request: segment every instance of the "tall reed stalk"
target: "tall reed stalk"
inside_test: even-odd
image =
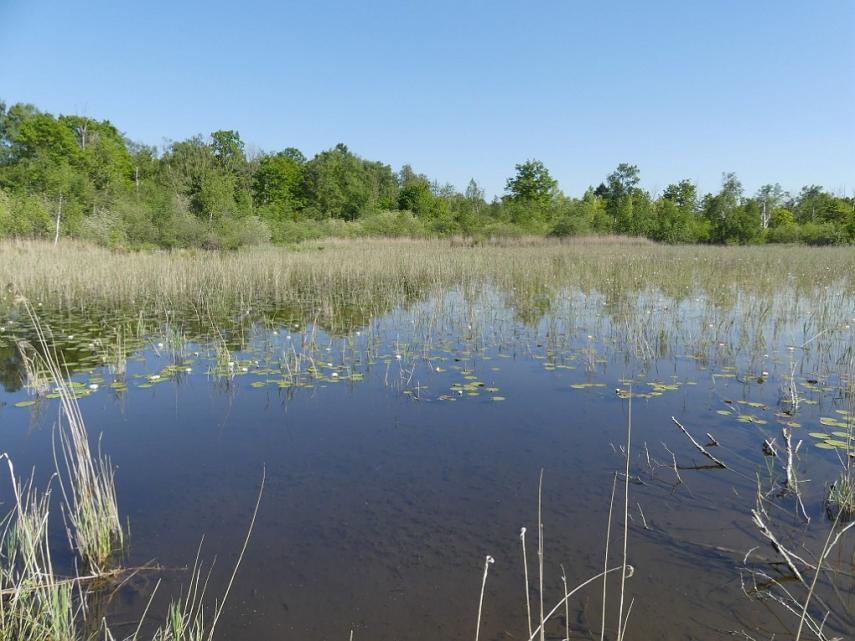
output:
[[[33,361],[39,363],[59,395],[60,409],[58,430],[59,452],[54,451],[59,483],[64,502],[63,510],[67,520],[67,529],[70,542],[88,569],[96,573],[106,571],[114,554],[123,545],[123,532],[118,509],[115,486],[114,469],[109,459],[100,452],[93,454],[83,418],[74,392],[68,384],[53,344],[29,302],[21,300],[31,320],[40,350],[25,341],[19,344],[20,350],[29,354]]]

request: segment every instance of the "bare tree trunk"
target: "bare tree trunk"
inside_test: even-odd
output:
[[[85,150],[86,146],[86,136],[88,128],[88,119],[84,118],[83,120],[83,124],[79,126],[78,130],[80,135],[80,141],[81,149]]]
[[[58,244],[60,233],[60,227],[62,207],[63,198],[63,194],[59,194],[59,199],[58,208],[56,218],[56,228],[55,233],[54,246],[56,247]]]

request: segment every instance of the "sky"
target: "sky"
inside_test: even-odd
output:
[[[0,101],[32,103],[44,111],[108,119],[133,140],[155,145],[221,129],[237,129],[248,147],[272,152],[293,145],[309,157],[342,141],[363,157],[399,167],[408,162],[418,171],[462,189],[473,176],[492,195],[501,194],[515,164],[531,158],[542,160],[566,194],[576,195],[599,183],[622,161],[639,165],[643,186],[654,193],[685,177],[695,181],[704,192],[718,189],[722,172],[736,172],[750,193],[764,183],[777,182],[792,192],[809,183],[850,194],[855,190],[855,2],[851,0],[582,1],[324,1],[158,2],[0,0]]]

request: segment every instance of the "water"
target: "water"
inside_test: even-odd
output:
[[[763,456],[762,440],[773,437],[782,455],[781,426],[795,421],[794,438],[803,442],[797,467],[811,527],[804,526],[793,497],[770,494],[778,527],[802,533],[796,545],[819,551],[829,528],[823,508],[824,484],[839,472],[838,451],[817,449],[808,431],[840,429],[820,426],[822,416],[848,422],[850,371],[843,363],[854,336],[843,319],[807,349],[789,349],[799,338],[802,307],[775,308],[760,321],[752,313],[757,301],[745,298],[725,310],[699,298],[673,301],[650,291],[616,303],[606,295],[568,291],[542,309],[529,297],[489,289],[475,292],[445,291],[369,319],[355,319],[335,331],[294,310],[235,309],[231,324],[218,329],[225,343],[179,311],[170,320],[148,319],[127,340],[127,366],[123,376],[104,362],[116,326],[133,314],[44,314],[84,396],[79,400],[89,431],[116,465],[120,509],[130,528],[126,566],[158,565],[138,573],[103,605],[116,630],[129,634],[160,579],[149,619],[153,625],[187,580],[197,549],[210,574],[208,601],[222,596],[246,534],[263,473],[266,480],[257,523],[220,624],[218,639],[330,639],[429,640],[473,637],[485,555],[495,557],[486,585],[481,639],[528,639],[520,533],[526,527],[533,617],[537,618],[537,501],[539,476],[543,474],[545,606],[548,611],[562,596],[562,566],[570,587],[601,571],[613,477],[624,466],[630,391],[633,395],[630,498],[628,603],[632,599],[630,639],[731,639],[741,629],[760,639],[796,627],[779,607],[745,597],[740,567],[761,567],[775,577],[787,573],[750,519],[759,477],[765,491],[780,485],[783,459]],[[14,405],[33,398],[24,387],[13,339],[31,336],[24,318],[11,316],[3,337],[3,445],[20,472],[34,466],[43,484],[54,468],[51,443],[59,405],[49,397],[25,408]],[[571,600],[569,625],[573,639],[599,635],[602,582],[596,582]],[[731,470],[713,469],[670,420],[675,415],[702,444],[711,433],[721,445],[710,448]],[[848,637],[852,630],[851,583],[844,576],[837,585],[845,598],[828,630]],[[619,480],[610,566],[620,563],[623,479]],[[781,393],[794,367],[803,401],[792,417]],[[618,578],[610,577],[608,638],[614,638]],[[563,607],[547,628],[549,639],[564,637]],[[847,540],[839,549],[850,572],[852,545]],[[57,550],[67,548],[55,518]],[[9,501],[7,481],[0,496]]]

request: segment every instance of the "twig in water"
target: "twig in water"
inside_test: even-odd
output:
[[[645,516],[641,507],[640,503],[637,502],[637,506],[642,520],[643,526],[645,530],[649,530],[650,529],[647,523]]]
[[[678,427],[689,439],[694,446],[706,457],[718,466],[725,469],[729,469],[726,465],[710,453],[701,445],[696,441],[688,431],[676,418],[672,416],[672,420]]]
[[[600,641],[604,641],[605,626],[606,618],[606,605],[607,589],[608,561],[610,538],[614,499],[616,491],[617,474],[614,473],[607,525],[606,541],[604,557],[603,580],[602,618]]]
[[[222,599],[215,610],[208,637],[208,641],[212,641],[215,629],[218,621],[222,613],[239,568],[242,562],[252,534],[254,529],[255,524],[266,481],[266,466],[262,470],[262,477],[259,491],[248,530],[240,553],[231,575]]]
[[[494,558],[488,554],[485,559],[484,571],[482,581],[482,585],[479,602],[476,628],[475,641],[478,641],[480,632],[480,628],[482,611],[483,600],[487,577],[490,565],[494,563]]]
[[[544,623],[548,621],[571,596],[586,586],[609,573],[624,570],[624,574],[625,578],[631,578],[634,574],[634,567],[632,565],[616,566],[605,571],[590,577],[578,585],[572,590],[566,593],[565,595],[544,618]],[[527,640],[534,641],[537,636],[541,631],[540,625]]]
[[[775,445],[775,439],[765,439],[762,446],[762,451],[765,456],[773,457],[777,457],[777,451]]]
[[[565,599],[565,641],[569,641],[569,602]],[[565,595],[568,591],[567,586],[567,581],[566,572],[564,568],[563,564],[561,564],[562,575],[561,577]]]
[[[544,563],[543,542],[542,500],[542,490],[543,470],[541,467],[538,494],[538,546],[539,568],[539,589],[540,611],[540,641],[545,641],[544,620],[544,609],[543,600],[544,596],[543,587]]]
[[[623,552],[622,564],[620,598],[619,605],[617,639],[620,641],[623,636],[623,616],[627,559],[629,509],[628,505],[629,501],[629,475],[631,446],[632,424],[632,405],[631,386],[628,407],[628,422],[627,427],[625,480],[624,511]]]
[[[779,541],[763,519],[761,513],[758,509],[752,509],[753,521],[763,535],[769,540],[776,552],[779,553],[792,573],[803,585],[807,585],[802,575],[793,561],[793,556]]]
[[[671,456],[672,457],[673,469],[675,473],[677,479],[680,484],[683,484],[683,480],[679,472],[676,457],[673,451],[669,449],[667,445],[663,441],[662,445]]]
[[[522,526],[520,534],[522,548],[524,569],[525,591],[527,613],[528,631],[530,637],[532,634],[532,626],[530,602],[529,585],[526,548],[525,540],[526,528]]]
[[[785,426],[782,430],[783,437],[786,447],[786,488],[795,495],[801,512],[802,517],[809,523],[811,518],[807,515],[801,496],[795,472],[794,463],[794,449],[792,445],[791,430]]]

